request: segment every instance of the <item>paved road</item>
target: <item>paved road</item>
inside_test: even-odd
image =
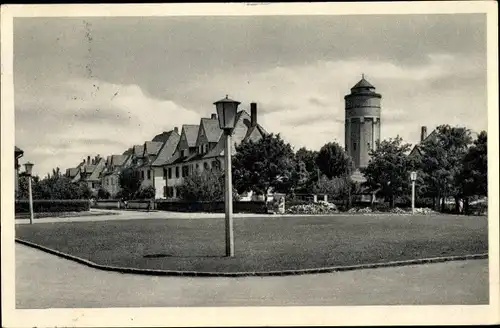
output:
[[[351,305],[389,305],[488,304],[488,260],[479,260],[390,268],[363,270],[349,272],[281,277],[203,278],[159,277],[134,275],[100,271],[24,246],[16,244],[16,308],[67,308],[136,307],[199,306],[218,306]]]

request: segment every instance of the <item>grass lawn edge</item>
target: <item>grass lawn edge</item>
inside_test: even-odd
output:
[[[287,270],[258,272],[212,272],[190,271],[161,270],[157,269],[143,269],[127,267],[106,266],[72,255],[59,251],[31,242],[16,237],[14,242],[30,247],[73,261],[95,269],[117,272],[125,274],[134,274],[164,276],[208,277],[234,277],[257,276],[282,276],[311,274],[328,273],[366,269],[370,269],[424,264],[481,259],[488,259],[488,253],[460,255],[456,256],[437,257],[397,261],[382,262],[345,266],[324,267],[308,269]]]

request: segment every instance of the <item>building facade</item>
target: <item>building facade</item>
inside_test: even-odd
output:
[[[225,139],[218,125],[217,115],[213,114],[210,119],[206,118],[201,119],[200,125],[194,126],[183,126],[179,143],[172,157],[165,166],[166,180],[166,198],[174,199],[179,198],[178,187],[183,183],[183,179],[196,171],[201,172],[205,170],[224,168],[224,146]],[[231,154],[235,154],[237,145],[246,140],[258,141],[263,135],[268,133],[257,122],[257,107],[256,103],[251,103],[251,114],[244,110],[239,111],[235,120],[235,127],[232,134]]]
[[[348,155],[352,158],[355,170],[366,167],[370,159],[369,153],[371,149],[375,149],[377,144],[380,140],[381,130],[381,95],[375,92],[375,87],[363,77],[356,85],[351,88],[351,93],[345,96],[345,149]]]

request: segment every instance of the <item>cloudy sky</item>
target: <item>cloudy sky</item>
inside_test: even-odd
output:
[[[16,145],[25,151],[25,159],[34,162],[36,174],[43,175],[57,165],[63,169],[74,166],[85,156],[119,154],[134,144],[140,144],[157,134],[183,124],[195,124],[215,110],[211,103],[227,95],[242,102],[242,109],[248,109],[250,102],[258,102],[258,121],[270,132],[278,132],[297,149],[303,146],[316,150],[329,141],[344,142],[344,96],[364,73],[382,96],[382,138],[401,136],[409,143],[418,141],[421,125],[427,125],[429,130],[440,124],[464,125],[474,130],[487,129],[486,68],[486,20],[483,14],[449,14],[444,15],[312,16],[179,17],[41,18],[15,18],[14,23],[14,69]]]

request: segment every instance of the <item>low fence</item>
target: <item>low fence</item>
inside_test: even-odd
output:
[[[92,205],[93,208],[106,209],[149,209],[151,202],[148,200],[132,200],[125,202],[118,200],[95,200]],[[153,204],[154,206],[154,201]]]
[[[75,212],[90,211],[90,200],[33,200],[33,211],[36,213],[50,213],[71,212]],[[29,200],[15,200],[15,213],[19,214],[30,213]]]
[[[125,208],[124,204],[119,200],[96,200],[98,201],[94,201],[92,205],[93,208],[106,209],[120,209]]]

